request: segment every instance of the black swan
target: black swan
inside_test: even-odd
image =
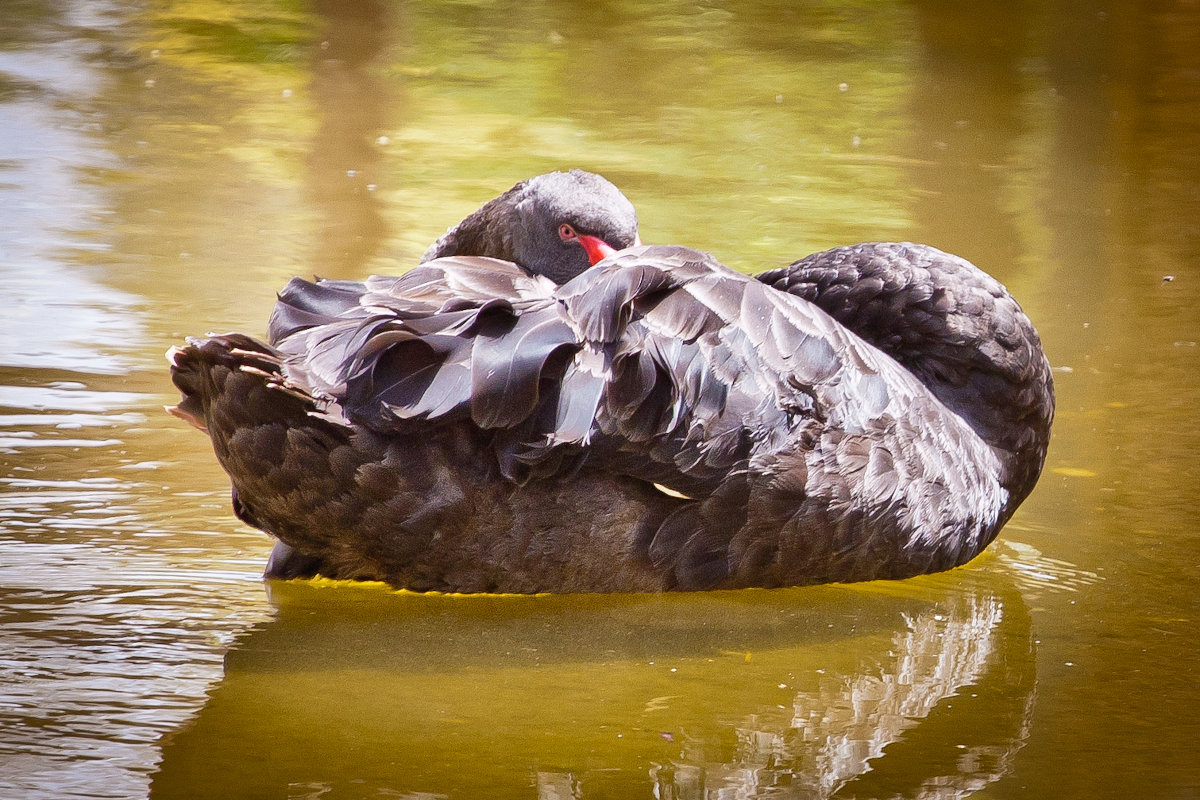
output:
[[[172,376],[184,399],[171,412],[206,430],[232,483],[237,516],[280,539],[267,574],[382,580],[400,588],[465,592],[649,591],[781,586],[913,576],[961,565],[984,549],[1035,485],[1045,457],[1054,405],[1050,369],[1031,323],[1001,284],[960,258],[920,245],[873,242],[819,253],[754,278],[727,269],[706,254],[676,246],[638,246],[632,207],[609,183],[582,203],[571,186],[603,179],[576,172],[532,179],[487,205],[436,243],[420,266],[399,278],[373,277],[364,282],[293,280],[283,291],[270,323],[270,346],[240,334],[208,337],[171,352]]]

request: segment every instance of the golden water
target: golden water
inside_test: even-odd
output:
[[[0,699],[0,797],[558,798],[843,797],[1195,797],[1200,791],[1200,654],[1196,579],[1200,564],[1200,347],[1200,13],[1187,3],[1004,5],[993,13],[969,3],[572,4],[181,0],[164,3],[17,1],[0,6]],[[1060,406],[1046,472],[1038,488],[987,554],[962,570],[901,583],[665,597],[432,597],[326,584],[262,585],[259,575],[271,542],[232,518],[226,481],[202,436],[160,412],[173,398],[161,353],[187,335],[232,328],[261,334],[276,290],[294,273],[350,278],[407,268],[444,228],[520,178],[573,165],[608,175],[638,206],[644,239],[707,248],[731,266],[753,272],[835,244],[874,239],[925,241],[968,257],[1010,285],[1040,329],[1055,370]]]

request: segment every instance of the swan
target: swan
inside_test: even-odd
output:
[[[754,277],[733,271],[703,252],[680,246],[640,245],[632,205],[602,178],[574,171],[524,181],[448,232],[402,277],[374,276],[364,282],[292,280],[279,295],[266,344],[239,333],[195,339],[169,353],[172,377],[184,398],[169,411],[207,432],[232,482],[235,514],[279,540],[266,575],[382,580],[398,588],[455,592],[626,592],[784,586],[913,576],[960,566],[986,548],[1035,485],[1044,462],[1054,408],[1052,375],[1035,328],[1005,287],[969,262],[922,244],[868,243],[826,251]]]

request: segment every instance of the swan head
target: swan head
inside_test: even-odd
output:
[[[640,244],[636,212],[631,202],[611,182],[598,175],[577,169],[566,172],[552,172],[522,181],[451,229],[429,248],[421,262],[452,255],[486,256],[514,262],[533,274],[542,275],[560,284],[570,280],[613,251]]]

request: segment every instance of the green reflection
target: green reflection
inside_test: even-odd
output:
[[[797,797],[906,793],[937,784],[950,796],[962,796],[1008,772],[1028,733],[1035,669],[1028,616],[1017,592],[967,591],[915,583],[675,596],[421,596],[368,588],[273,584],[277,617],[242,634],[226,658],[224,677],[197,718],[167,739],[151,793],[155,798],[191,797],[198,785],[222,797],[301,797],[303,786],[327,796],[576,797],[704,797],[721,790],[752,798],[784,790]]]

